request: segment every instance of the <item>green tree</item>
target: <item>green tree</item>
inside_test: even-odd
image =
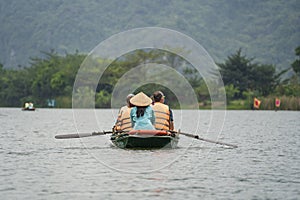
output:
[[[239,93],[239,89],[234,87],[231,83],[230,85],[226,85],[225,88],[227,100],[227,103],[229,103],[229,101],[233,100],[236,94]]]
[[[242,97],[242,93],[250,88],[253,89],[254,85],[253,80],[254,78],[253,73],[255,65],[251,63],[253,59],[250,59],[245,56],[242,55],[241,50],[240,48],[236,53],[230,56],[229,55],[226,61],[225,59],[225,63],[218,63],[219,69],[220,72],[224,83],[224,85],[233,85],[234,88],[239,88],[240,92],[234,97],[240,98]]]
[[[252,74],[253,79],[251,80],[249,80],[250,83],[251,81],[254,87],[248,89],[254,89],[258,90],[261,94],[261,95],[266,96],[272,92],[279,83],[279,78],[280,77],[276,76],[276,71],[275,66],[271,65],[258,65],[257,63],[253,69],[253,76]]]
[[[295,53],[298,58],[291,64],[291,68],[292,68],[295,74],[288,79],[288,81],[283,81],[283,83],[277,86],[275,92],[276,95],[285,96],[287,96],[300,97],[300,56],[300,46],[299,46],[295,49]]]
[[[77,52],[74,54],[68,54],[68,53],[64,56],[59,55],[53,51],[51,52],[43,52],[45,56],[44,58],[31,58],[31,67],[27,69],[28,73],[33,77],[33,79],[30,85],[31,91],[33,96],[38,103],[42,105],[45,105],[47,99],[51,98],[51,99],[59,97],[67,97],[71,99],[73,85],[75,80],[76,74],[82,62],[86,55],[81,55]],[[63,98],[65,102],[65,98]]]
[[[257,63],[253,63],[254,58],[248,58],[241,54],[241,48],[236,53],[228,57],[225,63],[218,64],[219,68],[223,81],[225,85],[230,85],[232,84],[234,88],[238,88],[240,93],[236,93],[235,98],[243,98],[243,92],[248,91],[259,91],[261,95],[265,96],[271,93],[280,82],[281,75],[285,73],[288,70],[282,70],[281,72],[277,73],[274,65],[262,64]]]
[[[295,49],[295,53],[297,57],[298,55],[298,59],[295,60],[292,64],[292,68],[299,78],[300,76],[300,46],[299,46]]]

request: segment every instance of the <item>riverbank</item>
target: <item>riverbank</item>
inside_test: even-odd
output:
[[[300,97],[287,96],[283,96],[281,97],[258,97],[256,98],[260,101],[260,105],[258,110],[283,110],[300,111]],[[226,110],[252,110],[253,108],[253,100],[248,99],[250,100],[239,99],[241,100],[237,100],[227,101],[227,106],[224,106],[224,102],[218,102],[213,105],[215,105],[213,109],[222,109],[226,108]],[[53,108],[62,109],[72,109],[72,104],[68,101],[67,103],[66,98],[62,100],[61,99],[57,99],[57,103],[55,107]],[[206,101],[204,102],[199,102],[199,109],[202,110],[208,110],[212,109],[211,107],[211,103],[210,101]],[[280,100],[280,106],[277,108],[275,108],[275,99],[277,98]],[[191,109],[188,107],[172,107],[171,105],[171,109]],[[37,108],[51,108],[53,107],[49,107],[38,105],[40,104],[35,104],[36,109]],[[95,109],[106,109],[104,108],[98,108],[98,107]],[[106,108],[110,110],[110,107]],[[23,106],[20,106],[20,110],[21,108]],[[4,107],[8,107],[10,106],[6,106]],[[195,106],[192,107],[195,108]]]
[[[300,97],[295,97],[281,96],[283,97],[257,97],[258,100],[259,98],[260,103],[259,110],[292,110],[299,111],[300,109]],[[227,106],[228,111],[229,110],[249,110],[253,109],[253,100],[233,100],[235,101],[230,101]],[[280,105],[277,109],[275,106],[275,99],[277,98],[280,100]]]

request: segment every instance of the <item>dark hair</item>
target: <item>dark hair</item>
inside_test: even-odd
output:
[[[153,98],[155,102],[159,102],[164,95],[163,94],[161,91],[157,91],[153,93]]]
[[[128,107],[131,107],[129,108],[134,107],[134,105],[130,103],[130,99],[135,95],[133,94],[129,94],[126,98],[126,100]]]
[[[136,114],[138,118],[142,116],[144,116],[145,111],[147,106],[145,107],[137,107],[137,109]]]

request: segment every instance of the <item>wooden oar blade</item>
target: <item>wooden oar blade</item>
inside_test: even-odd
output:
[[[239,148],[237,147],[239,146],[231,144],[223,142],[218,141],[214,141],[209,139],[202,138],[197,135],[195,135],[188,133],[179,132],[179,134],[185,135],[185,136],[193,138],[204,141],[217,144],[224,145],[235,148]]]
[[[228,146],[235,148],[239,148],[237,147],[239,146],[231,144],[223,142],[217,141],[215,141],[211,140],[198,137],[198,139],[204,141],[217,144]]]
[[[69,139],[76,138],[87,137],[92,136],[92,133],[82,133],[78,134],[68,134],[56,135],[55,138],[58,139]]]

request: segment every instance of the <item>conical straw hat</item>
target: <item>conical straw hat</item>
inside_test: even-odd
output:
[[[147,106],[151,104],[152,102],[151,98],[150,98],[142,92],[139,93],[130,99],[130,103],[136,106]]]

